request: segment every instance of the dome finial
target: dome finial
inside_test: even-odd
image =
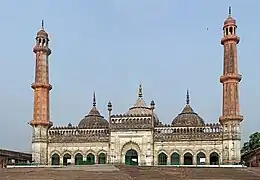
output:
[[[231,6],[229,6],[229,17],[231,17]]]
[[[41,23],[41,29],[44,30],[44,20],[42,20]]]
[[[93,107],[96,107],[96,97],[95,92],[94,90],[93,97]]]
[[[186,100],[186,104],[189,105],[190,101],[189,94],[189,90],[187,88]]]
[[[142,90],[142,83],[140,83],[139,88],[139,93],[138,94],[139,98],[142,98],[143,95]]]

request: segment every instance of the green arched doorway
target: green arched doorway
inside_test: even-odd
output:
[[[128,165],[138,165],[138,154],[136,150],[132,149],[131,149],[127,151],[125,155],[125,164]]]
[[[190,153],[188,152],[184,154],[184,165],[192,165],[193,163],[193,155]]]
[[[167,155],[165,153],[161,152],[158,156],[158,165],[167,165]]]
[[[63,156],[63,165],[70,165],[71,163],[71,155],[67,153]]]
[[[203,152],[199,152],[197,155],[197,165],[204,165],[206,163],[205,158],[206,160],[206,156]]]
[[[106,164],[106,154],[104,153],[100,153],[98,156],[98,164]]]
[[[77,153],[75,156],[75,165],[82,165],[83,163],[83,155],[81,153]]]
[[[210,165],[219,165],[219,154],[215,152],[212,152],[210,155]]]
[[[54,153],[51,157],[51,165],[60,165],[60,156],[59,155],[55,153],[55,155]]]
[[[176,152],[174,152],[171,156],[171,165],[180,165],[180,155]]]
[[[87,159],[86,163],[89,165],[95,164],[95,158],[94,154],[90,153],[87,155]]]

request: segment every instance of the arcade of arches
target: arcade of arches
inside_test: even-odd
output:
[[[71,154],[68,153],[66,153],[61,157],[58,153],[54,153],[51,157],[51,165],[70,165],[68,164],[83,165],[100,164],[106,164],[107,162],[106,154],[102,152],[103,153],[99,153],[98,156],[96,156],[92,153],[89,153],[85,156],[84,156],[80,153],[75,154],[74,158]]]
[[[172,153],[168,158],[168,155],[164,152],[160,152],[157,157],[158,162],[158,165],[182,165],[180,164],[187,165],[202,165],[206,164],[215,165],[219,165],[219,154],[215,152],[210,153],[207,157],[204,152],[201,151],[195,155],[195,156],[191,154],[193,153],[187,152],[181,156],[178,152],[176,152]],[[88,153],[85,157],[80,153],[75,154],[74,158],[69,153],[65,153],[62,157],[59,154],[55,153],[51,156],[51,164],[54,165],[67,165],[71,164],[80,165],[101,164],[106,164],[107,159],[107,155],[105,153],[101,153],[96,156],[92,153]],[[139,160],[137,151],[133,149],[130,149],[126,151],[125,156],[125,164],[130,165],[138,165]],[[75,159],[73,163],[70,159]]]
[[[207,155],[203,152],[200,152],[195,156],[191,154],[193,153],[187,152],[181,156],[179,153],[175,152],[170,155],[170,157],[165,153],[164,152],[160,152],[158,155],[158,165],[182,165],[180,164],[187,165],[203,165],[207,164],[214,165],[219,165],[220,161],[219,160],[219,154],[215,152],[210,153],[209,156],[205,156]],[[182,162],[184,163],[181,163]]]

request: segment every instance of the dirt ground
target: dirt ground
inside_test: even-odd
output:
[[[96,167],[94,168],[90,166],[79,167],[57,168],[20,168],[4,169],[0,169],[0,180],[166,180],[199,179],[214,180],[218,179],[227,180],[260,180],[260,168],[184,168],[162,167],[142,167],[120,166],[111,168],[101,167],[102,168]]]

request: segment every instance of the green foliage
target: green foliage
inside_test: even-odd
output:
[[[241,153],[244,153],[255,149],[259,147],[260,147],[260,132],[256,132],[254,133],[249,136],[249,141],[244,143],[244,145],[241,150]]]

